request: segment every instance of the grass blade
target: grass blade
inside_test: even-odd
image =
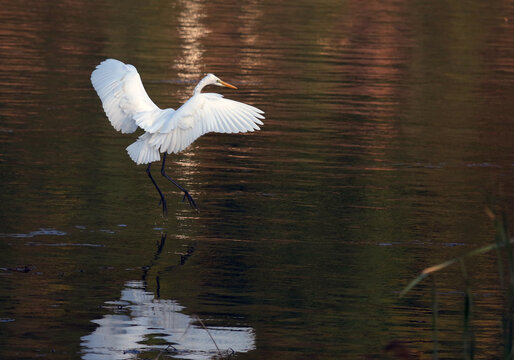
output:
[[[464,358],[470,360],[474,359],[474,346],[473,331],[471,326],[472,318],[472,296],[470,284],[466,266],[464,261],[462,257],[459,262],[460,263],[462,275],[465,283],[464,311],[463,337],[464,347]]]
[[[433,357],[432,355],[433,360],[438,360],[438,316],[439,312],[438,303],[438,299],[436,285],[435,278],[436,277],[432,276],[432,315],[433,337]]]
[[[426,268],[422,271],[420,275],[410,282],[399,294],[400,299],[422,280],[427,277],[427,276],[445,268],[465,258],[480,254],[485,253],[497,248],[505,246],[505,243],[501,245],[498,243],[494,243],[471,251],[460,256],[436,265]],[[514,243],[513,238],[510,241],[505,242],[509,244]]]

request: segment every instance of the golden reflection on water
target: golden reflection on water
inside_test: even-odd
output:
[[[191,96],[193,88],[203,75],[204,70],[203,55],[204,51],[202,41],[203,38],[210,32],[202,22],[205,17],[205,6],[202,0],[198,0],[190,1],[185,0],[179,1],[179,5],[182,9],[178,17],[179,26],[178,31],[181,40],[180,51],[175,61],[175,67],[178,71],[178,78],[186,80],[179,91],[180,100],[185,101]]]

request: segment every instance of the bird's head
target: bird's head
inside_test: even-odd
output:
[[[218,86],[227,87],[234,89],[237,89],[237,87],[223,81],[213,74],[209,73],[201,80],[195,88],[194,93],[200,93],[202,89],[206,86],[210,85],[214,85]]]
[[[213,74],[211,73],[210,73],[206,75],[205,79],[207,79],[207,85],[213,85],[227,87],[234,89],[237,89],[237,87],[228,83],[223,81]]]

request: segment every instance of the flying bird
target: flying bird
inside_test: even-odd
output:
[[[166,199],[151,173],[151,163],[160,160],[160,154],[163,152],[161,174],[181,190],[192,208],[198,211],[198,207],[189,192],[165,172],[165,163],[167,154],[178,153],[184,150],[199,137],[209,132],[234,133],[258,130],[264,118],[262,110],[240,102],[223,98],[221,94],[201,92],[204,87],[213,85],[237,89],[237,87],[223,81],[212,74],[207,74],[195,87],[191,98],[176,110],[171,108],[161,109],[151,100],[145,90],[139,74],[134,66],[114,59],[107,59],[99,64],[91,75],[91,82],[101,100],[105,112],[112,126],[123,133],[132,133],[139,127],[145,131],[137,140],[126,148],[129,156],[137,164],[148,164],[146,172],[159,194],[164,216],[167,215]]]

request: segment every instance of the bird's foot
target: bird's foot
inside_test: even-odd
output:
[[[167,217],[168,214],[167,207],[166,199],[163,197],[162,196],[159,202],[159,205],[162,205],[163,211],[163,216]]]
[[[182,201],[184,202],[187,197],[187,201],[188,200],[190,206],[195,210],[198,212],[199,212],[199,209],[191,195],[186,191],[184,191],[184,195]]]

